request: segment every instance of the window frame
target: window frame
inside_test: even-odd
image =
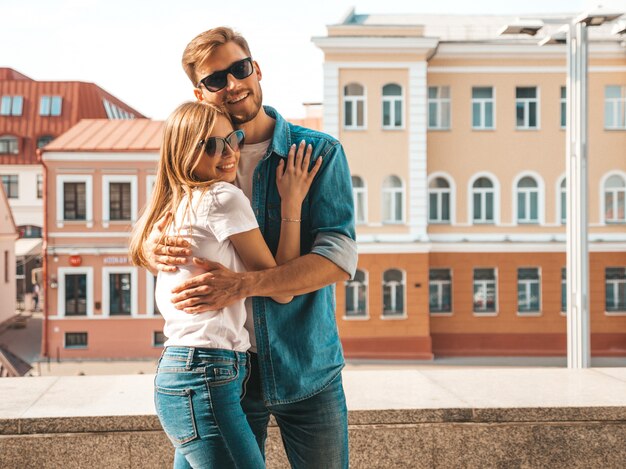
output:
[[[352,187],[354,204],[355,224],[358,225],[366,225],[368,222],[368,204],[367,189],[367,185],[364,178],[360,176],[352,174]],[[363,218],[361,221],[357,216],[359,212],[357,208],[359,199],[362,199],[363,205]],[[364,186],[359,187],[354,185],[354,181],[355,177],[359,179]]]
[[[455,214],[456,207],[455,202],[455,196],[456,192],[454,183],[452,177],[446,173],[437,172],[432,174],[428,177],[427,184],[427,192],[428,196],[427,201],[427,215],[429,224],[446,225],[454,225],[456,221]],[[431,193],[435,193],[437,195],[438,205],[438,215],[442,213],[441,195],[447,191],[449,198],[448,196],[449,205],[448,209],[449,213],[449,218],[447,221],[439,219],[434,220],[430,218],[431,198]],[[439,178],[445,180],[448,184],[448,188],[432,188],[429,186]]]
[[[472,272],[472,312],[474,316],[483,317],[489,317],[498,316],[499,312],[499,286],[498,267],[480,266],[478,267],[473,267]],[[494,294],[495,298],[494,305],[494,311],[479,310],[475,310],[474,293],[476,282],[475,275],[475,271],[480,269],[481,270],[489,269],[493,271],[494,275]],[[481,283],[487,282],[487,280],[480,280]]]
[[[9,134],[5,134],[0,136],[0,142],[6,142],[7,148],[7,152],[0,151],[0,155],[18,155],[20,152],[20,140],[17,136]]]
[[[515,86],[515,130],[530,131],[540,130],[541,126],[540,115],[541,117],[540,98],[540,87],[536,85],[534,86]],[[536,98],[517,98],[517,90],[523,88],[534,88],[536,91]],[[524,125],[519,126],[517,122],[517,108],[520,103],[524,104]],[[530,103],[535,102],[536,108],[536,126],[532,127],[530,125]]]
[[[429,312],[430,316],[434,316],[438,317],[443,316],[453,316],[453,269],[449,267],[429,267],[429,281],[428,285],[429,289]],[[437,285],[438,289],[438,298],[441,300],[443,297],[443,287],[447,284],[449,285],[450,293],[450,311],[440,310],[432,310],[430,306],[430,289],[433,282]],[[430,277],[430,272],[433,270],[447,270],[449,275],[449,280],[437,280],[433,281]],[[443,303],[440,300],[439,303]]]
[[[39,116],[44,117],[58,117],[62,116],[63,112],[63,96],[55,95],[41,95],[39,102]],[[58,111],[57,113],[55,106],[58,105]]]
[[[104,228],[108,228],[112,224],[134,224],[137,219],[138,202],[137,183],[137,175],[114,175],[106,174],[102,176],[102,224]],[[110,220],[110,183],[130,183],[131,211],[131,216],[130,220]]]
[[[89,174],[58,174],[56,178],[56,223],[58,228],[62,228],[66,223],[73,224],[85,224],[89,228],[93,227],[93,176]],[[64,219],[64,183],[85,183],[86,210],[86,220],[68,220]]]
[[[623,194],[625,206],[626,204],[626,172],[620,171],[612,171],[607,173],[601,178],[600,185],[600,211],[602,224],[606,226],[617,226],[626,224],[626,206],[624,212],[624,219],[616,219],[608,220],[607,217],[606,195],[607,191],[606,186],[608,180],[615,176],[620,177],[624,185],[624,189],[611,189],[615,194],[619,195],[619,191]],[[613,202],[614,206],[618,206],[615,198]]]
[[[542,296],[542,272],[540,267],[529,267],[519,266],[517,269],[517,279],[516,283],[517,289],[517,316],[522,317],[534,317],[541,316],[543,311],[542,304],[543,299]],[[519,293],[520,295],[520,283],[524,284],[526,292],[527,294],[531,288],[533,282],[536,282],[538,289],[538,301],[537,310],[521,311],[520,306]],[[537,273],[537,279],[520,279],[520,269],[534,269]]]
[[[468,188],[468,198],[467,200],[468,208],[469,225],[500,225],[500,187],[499,180],[492,173],[482,172],[473,175],[469,181]],[[480,178],[487,178],[492,182],[493,198],[493,221],[483,221],[483,219],[476,221],[474,218],[474,194],[475,190],[474,185]],[[488,192],[482,188],[476,188],[482,193]]]
[[[470,113],[471,119],[471,126],[472,130],[483,131],[487,131],[496,130],[496,94],[494,86],[472,86],[471,91]],[[473,98],[474,89],[478,88],[489,88],[492,92],[492,98]],[[490,127],[486,126],[486,104],[491,102],[492,108],[492,122],[494,124]],[[474,125],[474,104],[478,104],[480,109],[479,113],[480,117],[481,125],[477,126]]]
[[[405,107],[404,102],[405,98],[404,93],[404,87],[398,83],[390,82],[381,87],[381,126],[383,130],[405,130]],[[400,89],[400,95],[384,95],[384,88],[389,85],[397,85]],[[385,103],[389,103],[390,113],[390,120],[391,124],[385,126],[384,119],[384,113]],[[395,110],[395,103],[400,102],[400,114],[401,122],[399,126],[394,124],[396,115]]]
[[[427,110],[426,114],[427,120],[427,130],[446,131],[452,129],[451,89],[451,85],[434,85],[427,87]],[[437,121],[435,125],[431,126],[430,112],[431,103],[435,104],[437,111]],[[443,125],[443,116],[442,107],[447,104],[448,110],[448,119],[447,126]],[[444,98],[440,97],[442,88],[448,88],[448,97]],[[437,89],[437,97],[433,98],[430,97],[430,91],[431,87]]]
[[[156,282],[156,277],[147,269],[145,273],[146,283],[146,316],[151,317],[155,317],[160,316],[156,302],[155,294]]]
[[[626,130],[626,85],[605,85],[604,106],[604,130],[611,130],[613,131]],[[613,116],[618,118],[613,126],[609,126],[607,120],[607,108],[610,104],[614,104]],[[607,92],[609,87],[614,87],[620,89],[620,98],[607,98]],[[619,112],[621,109],[621,122],[620,119]]]
[[[343,100],[342,115],[343,130],[367,130],[368,125],[367,112],[367,89],[365,85],[357,82],[348,82],[343,87],[343,92],[342,96]],[[363,95],[346,95],[346,88],[351,85],[357,85],[363,87]],[[350,125],[346,124],[347,113],[346,112],[346,107],[349,102],[353,113],[355,123]],[[362,125],[358,125],[358,103],[363,102],[363,121]]]
[[[391,174],[383,178],[381,192],[381,221],[383,225],[401,225],[406,223],[406,199],[405,184],[403,179],[395,174]],[[386,213],[385,200],[385,194],[391,196],[392,206],[391,214],[395,214],[396,202],[396,197],[394,197],[397,193],[401,194],[400,200],[401,206],[401,220],[392,219],[385,215],[391,215]],[[400,182],[400,187],[385,187],[385,182],[392,177],[396,177]]]
[[[567,119],[568,115],[567,106],[567,86],[565,85],[560,87],[560,129],[564,130],[567,126]],[[565,91],[565,96],[563,96],[563,91]]]
[[[84,350],[89,348],[89,331],[79,331],[81,332],[73,331],[65,331],[63,337],[63,348],[66,350]],[[77,345],[67,346],[67,334],[84,334],[86,338],[86,342],[85,345]]]
[[[24,96],[20,95],[2,95],[0,98],[0,116],[5,117],[18,117],[23,115]],[[7,111],[3,111],[5,108],[5,103],[9,103],[6,106]]]
[[[543,180],[540,175],[533,172],[526,171],[517,175],[513,182],[513,214],[516,225],[545,225],[545,199],[544,195],[545,193]],[[530,194],[535,191],[537,195],[537,205],[536,210],[537,216],[536,220],[529,218],[521,220],[518,207],[519,197],[521,193],[525,193],[525,197],[528,208],[531,208],[530,202],[532,198]],[[523,178],[532,178],[536,184],[536,187],[532,188],[520,188],[519,184]],[[530,210],[527,211],[530,215]]]
[[[102,279],[102,316],[115,319],[132,318],[138,317],[138,276],[137,267],[129,266],[116,266],[114,267],[103,267],[101,271]],[[110,314],[110,274],[130,274],[131,297],[131,309],[130,314]]]
[[[4,174],[0,174],[0,183],[2,183],[6,197],[10,200],[16,200],[20,198],[19,191],[19,174],[6,174],[2,173]],[[4,178],[8,178],[7,181],[7,185],[5,185]],[[14,188],[15,192],[12,192]]]
[[[407,278],[405,269],[395,268],[389,268],[382,271],[381,294],[382,292],[381,299],[382,303],[381,314],[380,318],[383,320],[404,320],[408,318],[408,314],[407,295]],[[404,307],[402,313],[400,314],[395,313],[389,314],[390,312],[385,310],[384,298],[385,294],[385,289],[388,285],[388,282],[385,281],[385,273],[390,271],[399,271],[402,276],[401,284],[403,289],[402,293],[403,297],[403,305]]]
[[[624,285],[626,290],[626,266],[605,266],[604,293],[604,307],[606,316],[626,316],[626,309],[620,310],[609,311],[607,300],[607,292],[609,283],[613,283],[616,285]],[[613,280],[609,281],[607,277],[607,273],[608,269],[621,269],[625,270],[625,277],[622,279]],[[614,294],[619,300],[619,288],[614,288]],[[626,298],[624,298],[622,304],[626,305]]]
[[[344,282],[345,288],[345,303],[344,310],[343,319],[348,321],[359,320],[370,320],[369,301],[369,273],[364,269],[357,269],[356,273],[357,272],[362,272],[364,279],[362,283],[352,279],[350,279]],[[365,309],[363,313],[349,315],[347,307],[348,303],[347,299],[348,287],[355,283],[360,286],[356,288],[365,288]]]
[[[57,318],[78,319],[92,318],[94,315],[94,286],[93,282],[94,278],[94,271],[93,267],[58,267],[57,272]],[[65,298],[66,275],[86,275],[86,315],[66,315]]]

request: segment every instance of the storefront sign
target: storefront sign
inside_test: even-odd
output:
[[[111,257],[106,257],[103,259],[103,263],[106,264],[128,264],[128,257],[124,256],[109,256]]]

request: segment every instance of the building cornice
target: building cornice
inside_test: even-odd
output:
[[[334,37],[315,37],[311,40],[315,45],[326,53],[343,53],[360,54],[383,53],[411,53],[423,55],[430,55],[436,48],[439,42],[438,38],[422,37],[364,37],[348,36]]]

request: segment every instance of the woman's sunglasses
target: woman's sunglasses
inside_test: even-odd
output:
[[[224,138],[220,137],[209,137],[206,141],[202,139],[199,143],[199,147],[203,146],[205,151],[209,157],[223,156],[227,146],[233,151],[237,151],[243,146],[245,138],[245,134],[243,130],[235,130]]]
[[[199,88],[202,83],[209,92],[217,92],[226,86],[227,82],[227,75],[232,74],[236,79],[241,80],[251,75],[253,71],[253,65],[251,57],[246,57],[246,58],[238,61],[232,64],[227,69],[215,72],[201,79],[197,87]]]

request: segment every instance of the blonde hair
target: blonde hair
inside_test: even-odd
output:
[[[246,39],[229,27],[217,27],[204,32],[195,37],[185,48],[182,59],[182,66],[194,87],[198,86],[200,78],[196,76],[196,67],[205,61],[216,48],[229,42],[234,42],[245,52],[247,56],[251,56],[250,50]]]
[[[143,245],[157,221],[169,211],[176,210],[186,195],[190,205],[192,197],[192,190],[199,188],[205,190],[216,180],[204,181],[200,180],[193,174],[200,161],[204,149],[200,142],[211,134],[218,116],[223,116],[230,120],[227,114],[222,109],[208,103],[188,102],[179,106],[165,121],[157,174],[151,198],[145,210],[133,228],[130,238],[130,257],[133,264],[144,267],[148,267],[148,258],[144,252]],[[173,217],[163,231],[163,238],[173,221]]]

